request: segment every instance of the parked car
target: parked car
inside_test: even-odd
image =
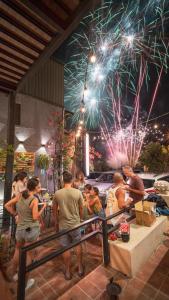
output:
[[[102,172],[102,173],[98,178],[94,180],[93,179],[89,179],[85,182],[91,184],[93,186],[94,186],[98,187],[99,191],[99,194],[101,198],[106,198],[107,191],[110,189],[113,183],[113,177],[115,172],[121,172],[118,170],[114,170],[116,171],[112,171]]]
[[[145,189],[146,192],[148,193],[153,192],[155,191],[154,186],[154,184],[155,182],[160,180],[169,182],[169,173],[163,173],[158,175],[153,173],[140,173],[139,176],[143,181]]]
[[[87,179],[93,179],[91,180],[95,179],[94,180],[98,178],[102,173],[103,172],[92,172],[88,175],[90,176],[87,176]]]

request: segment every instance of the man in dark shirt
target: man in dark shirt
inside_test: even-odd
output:
[[[134,203],[138,203],[136,202],[143,200],[145,194],[143,181],[142,180],[139,176],[134,173],[132,168],[130,166],[127,166],[123,167],[123,172],[125,176],[129,178],[129,180],[128,184],[125,188],[129,193],[129,197],[133,198]]]

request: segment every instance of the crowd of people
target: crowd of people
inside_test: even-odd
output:
[[[106,209],[102,204],[102,202],[99,196],[99,189],[85,182],[85,178],[83,172],[79,172],[74,180],[72,174],[67,171],[63,173],[63,188],[57,190],[53,197],[52,213],[55,229],[57,231],[63,232],[66,230],[72,230],[67,234],[63,234],[59,239],[60,244],[62,247],[66,247],[73,242],[77,242],[76,250],[78,266],[78,276],[83,276],[85,271],[82,259],[82,247],[80,241],[81,239],[82,229],[80,228],[73,229],[84,221],[94,216],[105,217],[117,212],[122,209],[142,199],[144,195],[144,186],[142,180],[133,171],[131,167],[125,166],[123,169],[123,173],[128,179],[127,184],[124,180],[122,173],[115,173],[113,179],[112,186],[108,192],[106,202]],[[20,247],[28,245],[38,240],[39,239],[41,218],[42,214],[46,207],[46,203],[38,207],[41,188],[39,177],[28,178],[26,172],[21,172],[15,176],[12,188],[12,199],[5,204],[5,208],[13,215],[16,221],[16,245],[15,252],[12,263],[13,269],[13,279],[17,280],[19,252]],[[71,252],[70,250],[63,252],[64,267],[64,275],[66,280],[70,280],[72,278],[71,269]],[[35,253],[29,252],[27,259],[27,264],[29,264],[35,259]],[[32,278],[27,280],[27,284],[26,289],[30,288],[34,283],[34,279]],[[114,218],[109,221],[109,225],[114,225]],[[92,230],[92,225],[90,229]]]

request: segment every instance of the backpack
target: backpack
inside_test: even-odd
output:
[[[158,208],[165,209],[163,208],[168,208],[168,206],[166,202],[160,195],[154,193],[150,193],[152,194],[149,194],[147,198],[145,200],[150,202],[154,202],[156,203],[156,207]]]

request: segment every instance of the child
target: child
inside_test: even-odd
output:
[[[99,189],[96,187],[92,187],[92,189],[90,191],[89,203],[88,208],[90,213],[96,215],[96,216],[105,217],[105,213],[102,207],[102,206],[99,196]]]
[[[90,190],[91,192],[92,186],[90,184],[86,184],[84,188],[84,192],[82,193],[83,195],[84,200],[83,203],[83,219],[86,220],[90,218],[91,218],[91,214],[88,208],[89,206],[90,194]]]
[[[83,195],[85,203],[87,201],[88,203],[90,195],[90,190],[91,192],[92,186],[90,184],[86,184],[84,188]]]

